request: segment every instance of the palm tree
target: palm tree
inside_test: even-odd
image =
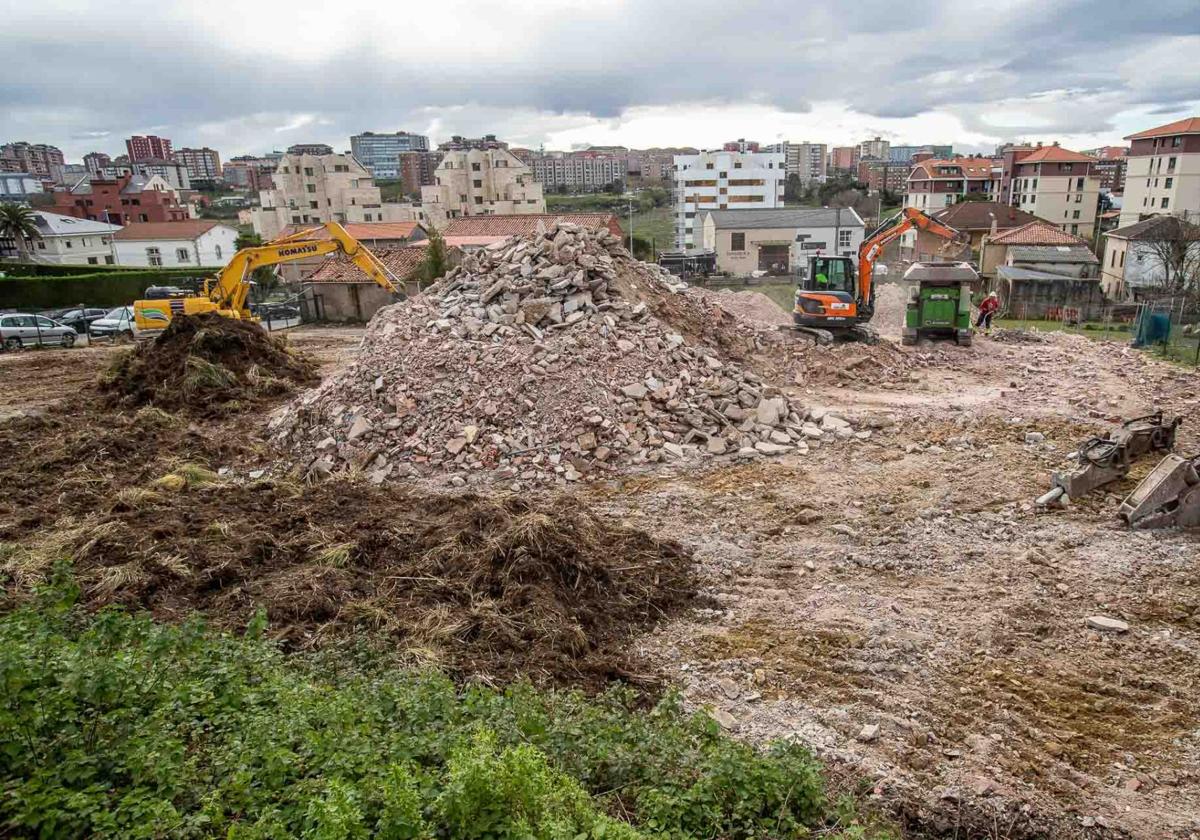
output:
[[[10,203],[0,204],[0,238],[12,238],[15,242],[19,257],[22,262],[29,261],[28,252],[26,246],[26,240],[40,238],[40,233],[36,223],[36,217],[34,213],[29,207]]]

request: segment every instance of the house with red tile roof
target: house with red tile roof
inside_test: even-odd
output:
[[[994,198],[998,189],[999,167],[997,160],[986,157],[958,157],[949,159],[932,159],[920,161],[913,166],[907,181],[905,206],[915,207],[929,213],[946,208],[970,196],[984,196]]]
[[[304,280],[304,296],[311,301],[311,308],[322,318],[329,321],[366,322],[382,307],[396,302],[392,295],[375,283],[347,258],[341,255],[333,255],[322,260],[321,264]],[[413,244],[372,248],[372,252],[389,271],[397,284],[407,294],[415,294],[420,291],[418,279],[427,253],[428,239]],[[447,261],[452,267],[460,261],[463,252],[455,248],[447,248]]]
[[[122,228],[112,236],[118,265],[126,266],[171,267],[224,267],[237,251],[235,244],[239,232],[233,227],[220,221],[199,219],[134,223]]]
[[[1124,198],[1121,208],[1120,227],[1128,227],[1151,215],[1179,215],[1194,221],[1200,217],[1200,117],[1190,117],[1126,136],[1131,143],[1126,165]]]
[[[1006,201],[1013,206],[1031,213],[1071,234],[1091,238],[1094,234],[1098,211],[1101,180],[1096,158],[1054,144],[1013,150],[1005,157],[1005,171],[1001,179],[1007,186]]]
[[[1052,248],[1057,254],[1070,253],[1073,262],[1083,265],[1098,266],[1098,260],[1092,251],[1089,241],[1079,236],[1064,231],[1058,226],[1041,219],[1036,219],[1031,222],[984,237],[981,244],[980,267],[981,274],[993,277],[1000,266],[1011,263],[1011,259],[1015,254],[1033,255],[1041,252],[1013,250],[1024,248]]]

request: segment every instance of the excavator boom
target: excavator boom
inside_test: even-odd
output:
[[[859,249],[859,297],[863,305],[869,305],[873,298],[874,262],[886,246],[914,228],[938,235],[946,239],[948,244],[961,241],[963,237],[959,231],[937,221],[919,209],[912,207],[906,207],[898,213],[882,222],[863,242]]]
[[[227,317],[248,319],[253,317],[246,304],[251,284],[249,280],[254,269],[338,253],[344,254],[377,285],[394,294],[399,292],[396,279],[385,265],[368,249],[349,234],[340,223],[330,222],[276,240],[266,245],[243,248],[236,253],[214,281],[207,282],[204,295],[163,300],[136,301],[134,305],[136,323],[143,329],[164,328],[174,315],[216,312]],[[323,230],[329,238],[317,238]]]

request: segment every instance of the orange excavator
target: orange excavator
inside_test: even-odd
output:
[[[874,315],[874,263],[885,246],[910,230],[923,230],[946,238],[948,245],[965,243],[965,238],[960,232],[935,220],[917,208],[907,207],[882,222],[859,246],[857,266],[851,257],[819,254],[809,256],[806,273],[802,276],[795,293],[793,319],[796,330],[812,336],[819,344],[830,344],[836,336],[872,343],[878,340],[875,332],[866,326]]]

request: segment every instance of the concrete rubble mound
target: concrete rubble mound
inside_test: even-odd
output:
[[[775,388],[713,346],[685,335],[669,320],[674,312],[691,327],[701,300],[690,301],[688,288],[659,267],[634,260],[613,234],[561,222],[543,232],[508,239],[471,255],[422,295],[382,310],[371,321],[355,360],[275,414],[268,427],[275,443],[292,450],[310,475],[327,475],[347,469],[364,470],[372,481],[447,471],[456,485],[474,470],[517,484],[576,481],[632,467],[730,454],[753,457],[805,452],[821,440],[853,437],[851,424],[831,414],[814,419]]]

